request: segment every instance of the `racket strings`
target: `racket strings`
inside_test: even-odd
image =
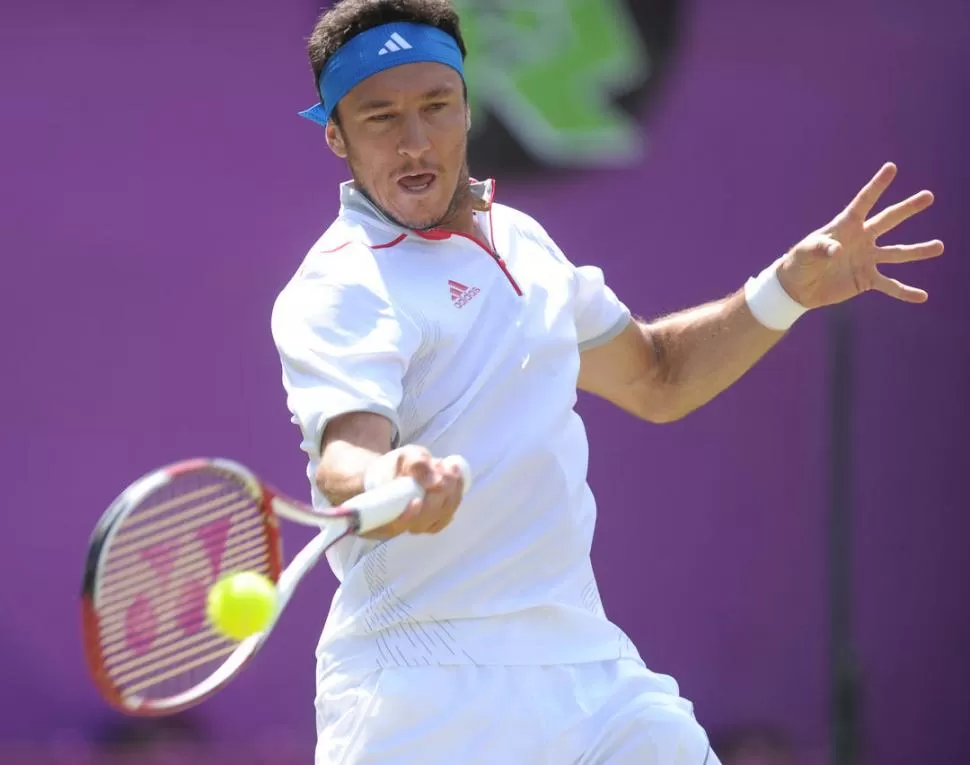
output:
[[[105,666],[115,673],[120,674],[140,665],[144,665],[158,660],[170,653],[176,648],[186,648],[196,645],[210,637],[209,632],[201,632],[189,638],[185,638],[179,631],[171,630],[153,641],[153,649],[148,653],[138,656],[129,651],[116,652],[112,655],[105,653]]]
[[[224,647],[188,662],[181,662],[162,674],[157,675],[126,688],[126,695],[136,695],[147,689],[158,686],[164,682],[173,678],[188,678],[196,676],[205,677],[211,674],[211,670],[201,672],[196,675],[190,671],[202,667],[210,667],[214,669],[221,661],[235,650],[237,646],[223,639]],[[186,688],[192,687],[197,682],[193,680],[184,684]],[[163,696],[174,695],[174,693],[159,694]]]
[[[231,474],[207,468],[178,475],[139,504],[123,519],[102,556],[96,600],[103,667],[122,695],[161,699],[185,692],[214,671],[237,646],[210,628],[205,612],[208,590],[222,576],[237,571],[253,571],[273,575],[269,538],[259,496],[254,496],[248,486]]]
[[[147,546],[182,542],[194,533],[207,527],[215,520],[230,517],[241,509],[249,509],[252,502],[251,498],[243,498],[233,502],[228,502],[235,497],[223,497],[198,506],[181,517],[161,522],[138,529],[136,533],[120,535],[114,542],[119,545],[113,552],[119,556],[128,555],[134,559]]]
[[[177,600],[170,599],[156,610],[156,618],[159,623],[167,626],[158,628],[151,645],[156,646],[182,635],[184,631],[176,618],[179,605]],[[117,655],[129,655],[138,651],[137,645],[133,648],[126,632],[125,623],[122,621],[113,625],[109,632],[102,633],[102,653],[108,665]],[[239,571],[265,571],[268,567],[264,558],[250,560],[244,563],[228,566],[224,569],[228,573]],[[196,608],[203,608],[204,604],[200,602],[191,605]]]
[[[102,647],[106,656],[111,654],[117,645],[125,645],[125,620],[127,609],[144,588],[129,593],[125,600],[118,600],[109,604],[109,615],[101,621]],[[226,574],[239,571],[268,571],[268,558],[265,548],[265,542],[261,541],[249,550],[249,554],[227,558],[223,563],[222,570]],[[170,623],[179,608],[184,608],[186,597],[180,589],[170,589],[154,600],[153,605],[157,621],[162,624]],[[193,570],[187,570],[181,573],[186,577],[204,574],[204,567],[198,566]]]
[[[146,589],[146,586],[157,580],[157,574],[150,566],[138,565],[139,561],[135,560],[133,565],[119,567],[114,571],[116,575],[99,593],[99,597],[104,605],[100,609],[104,630],[113,621],[112,616],[118,612],[121,605],[131,596]],[[223,559],[223,567],[227,569],[234,565],[242,565],[255,556],[265,556],[265,533],[262,519],[254,517],[239,522],[233,529],[239,534],[234,537],[234,549]],[[179,561],[179,573],[184,576],[208,572],[211,564],[204,549],[194,549]],[[155,601],[160,605],[162,601]]]
[[[216,640],[220,644],[227,643],[224,639],[207,631],[202,631],[189,638],[185,638],[176,632],[170,632],[153,643],[153,650],[141,656],[118,654],[112,659],[105,662],[105,666],[115,675],[119,683],[124,684],[136,679],[158,667],[167,663],[174,657],[194,654],[208,650],[210,641]]]
[[[125,526],[130,530],[138,527],[147,521],[176,509],[182,505],[189,504],[203,498],[219,492],[224,491],[225,487],[218,484],[210,484],[194,491],[188,491],[167,500],[163,500],[153,504],[146,504],[139,512],[136,518],[129,517],[128,522],[130,526]]]
[[[131,684],[135,681],[151,680],[158,682],[173,675],[166,674],[163,676],[159,673],[168,673],[174,670],[186,670],[196,666],[195,661],[204,662],[206,656],[219,655],[227,648],[231,651],[236,646],[222,636],[206,633],[200,633],[202,637],[210,638],[200,644],[189,646],[192,641],[183,641],[172,646],[168,654],[162,656],[151,662],[131,662],[123,672],[120,667],[115,669],[117,683],[132,692]]]

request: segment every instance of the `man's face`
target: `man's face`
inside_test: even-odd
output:
[[[442,64],[423,62],[399,66],[374,75],[357,85],[339,104],[340,128],[331,121],[327,128],[328,143],[337,155],[347,160],[356,183],[391,219],[408,228],[419,230],[433,228],[449,221],[468,194],[467,139],[469,123],[461,76],[454,70]]]

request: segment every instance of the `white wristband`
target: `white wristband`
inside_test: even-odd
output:
[[[757,321],[767,328],[777,331],[787,331],[808,309],[797,302],[786,292],[777,275],[777,271],[782,261],[781,257],[758,275],[749,279],[746,283],[744,289],[745,298],[749,308]]]

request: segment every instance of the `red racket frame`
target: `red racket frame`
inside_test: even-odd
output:
[[[86,664],[97,689],[114,708],[126,714],[147,717],[167,716],[197,704],[202,699],[210,697],[222,687],[217,686],[191,703],[181,707],[163,706],[147,700],[133,701],[125,698],[109,677],[100,646],[100,620],[95,603],[98,570],[102,553],[114,531],[136,506],[144,487],[157,483],[161,486],[182,474],[204,468],[219,470],[219,461],[201,458],[178,462],[147,474],[127,488],[105,512],[93,532],[87,557],[81,593],[82,639]],[[273,509],[272,502],[276,498],[291,504],[297,504],[277,493],[243,468],[238,466],[250,479],[246,482],[261,513],[269,561],[269,578],[276,584],[283,569],[283,557],[279,518]]]

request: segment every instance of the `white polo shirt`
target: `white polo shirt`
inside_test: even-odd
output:
[[[449,528],[436,535],[407,535],[382,543],[350,538],[331,550],[328,560],[340,582],[316,653],[323,666],[360,669],[437,664],[560,664],[638,656],[633,644],[604,615],[590,559],[597,506],[587,483],[588,446],[584,425],[574,409],[581,350],[608,341],[629,323],[630,313],[604,281],[600,268],[573,266],[538,223],[521,212],[492,202],[493,182],[471,184],[483,210],[474,214],[490,248],[458,233],[406,231],[389,221],[349,182],[342,185],[340,215],[309,253],[274,305],[272,331],[281,359],[289,409],[302,432],[314,505],[328,504],[313,485],[321,437],[328,419],[353,411],[378,412],[392,421],[397,443],[420,443],[438,457],[461,453],[470,463],[475,480]]]

